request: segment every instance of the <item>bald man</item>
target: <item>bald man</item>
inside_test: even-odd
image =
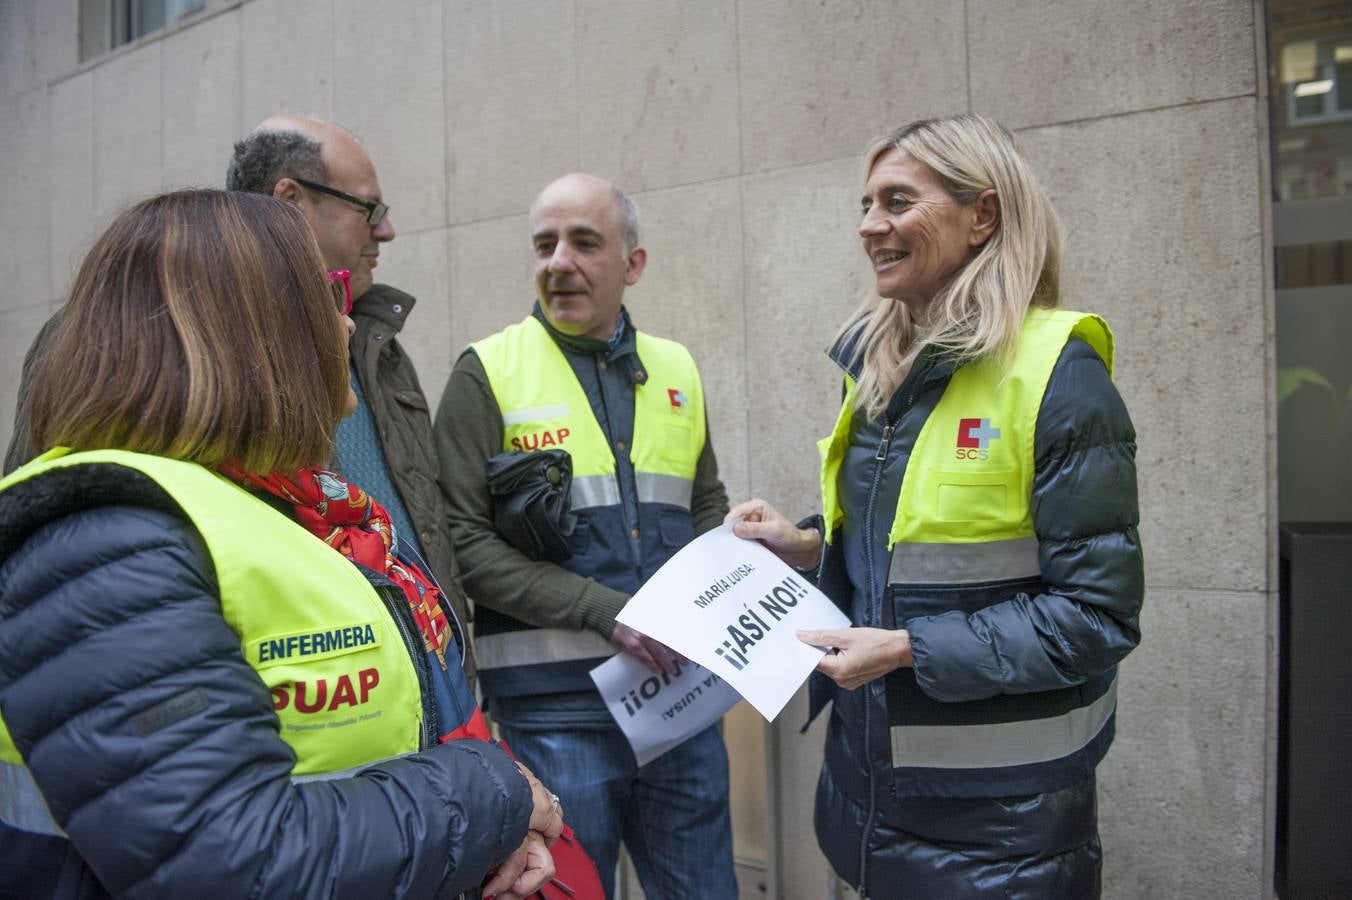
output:
[[[429,410],[412,362],[396,340],[416,299],[392,287],[372,283],[381,245],[394,239],[396,233],[371,159],[351,132],[323,120],[299,116],[276,116],[266,119],[235,146],[226,177],[226,189],[267,194],[297,205],[313,230],[329,270],[349,270],[356,330],[350,342],[351,383],[358,399],[357,411],[338,427],[336,468],[382,503],[390,513],[402,545],[423,559],[467,632],[469,615],[459,578],[441,494]],[[10,472],[35,455],[22,407],[30,369],[60,314],[45,325],[25,357],[14,433],[5,457],[4,472]],[[464,668],[472,686],[475,680],[474,658],[466,639]]]
[[[235,146],[227,171],[227,189],[269,194],[298,206],[314,233],[329,270],[349,270],[355,330],[349,345],[352,385],[358,400],[357,410],[338,426],[336,468],[349,480],[361,486],[388,509],[402,544],[416,551],[451,600],[457,618],[467,625],[469,614],[460,581],[440,490],[429,409],[411,360],[396,339],[416,301],[410,294],[373,281],[381,246],[397,236],[373,163],[355,136],[335,124],[309,117],[280,115],[267,118]],[[476,678],[472,650],[466,645],[465,670],[472,686]]]
[[[639,281],[648,256],[639,243],[637,207],[625,193],[593,175],[573,174],[554,181],[541,192],[530,210],[536,301],[533,312],[521,322],[471,345],[454,366],[436,418],[435,431],[453,537],[467,588],[477,601],[476,650],[488,708],[514,752],[560,795],[569,820],[597,864],[609,897],[621,840],[626,847],[648,897],[735,898],[737,893],[731,849],[726,750],[714,726],[641,768],[587,673],[615,652],[630,653],[655,673],[685,663],[667,648],[614,620],[634,591],[697,534],[720,525],[728,504],[707,430],[701,378],[686,347],[636,330],[623,304],[625,290]],[[499,453],[552,447],[569,452],[574,474],[570,504],[579,521],[568,539],[572,556],[561,563],[531,559],[495,529],[493,508],[484,474],[486,461]]]

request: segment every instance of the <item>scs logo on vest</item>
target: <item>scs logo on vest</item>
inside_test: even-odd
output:
[[[992,427],[990,418],[962,418],[959,422],[956,446],[956,458],[968,460],[988,460],[990,442],[1001,437],[1001,429]]]

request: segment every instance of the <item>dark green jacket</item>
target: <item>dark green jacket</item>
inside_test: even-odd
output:
[[[413,296],[387,285],[375,284],[355,302],[351,315],[357,327],[350,341],[350,355],[378,433],[388,471],[415,529],[429,568],[453,606],[455,613],[468,629],[472,617],[460,577],[438,478],[439,469],[429,408],[412,362],[396,339],[416,301]],[[472,687],[476,681],[472,645],[468,648],[464,668]]]

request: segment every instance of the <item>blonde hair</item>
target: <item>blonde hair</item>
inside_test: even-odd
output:
[[[56,330],[39,357],[26,404],[35,446],[134,450],[214,466],[231,459],[252,472],[288,471],[327,461],[349,389],[345,330],[335,308],[318,246],[301,213],[293,206],[264,195],[201,190],[171,193],[143,201],[119,215],[84,259]]]
[[[900,149],[930,169],[957,204],[970,205],[986,190],[995,190],[1000,214],[994,231],[977,252],[931,302],[924,326],[914,322],[906,305],[871,293],[836,334],[836,341],[854,345],[850,363],[861,362],[854,406],[872,416],[880,415],[921,350],[930,345],[961,364],[988,357],[1004,368],[1016,353],[1022,323],[1030,306],[1053,308],[1059,304],[1060,235],[1055,211],[1005,128],[988,118],[966,114],[909,123],[872,146],[866,154],[865,178],[884,154]]]

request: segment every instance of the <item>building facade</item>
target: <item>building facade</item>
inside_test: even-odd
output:
[[[566,171],[594,171],[634,193],[641,207],[649,270],[628,296],[637,325],[688,344],[705,374],[714,443],[731,497],[763,496],[795,515],[817,509],[815,439],[831,427],[840,385],[823,352],[829,336],[872,284],[856,233],[862,150],[876,137],[913,118],[968,111],[994,116],[1015,131],[1064,220],[1064,305],[1103,314],[1117,333],[1117,381],[1136,422],[1147,583],[1143,644],[1121,666],[1118,740],[1099,773],[1107,898],[1256,898],[1271,892],[1276,800],[1277,374],[1265,4],[1251,0],[638,0],[209,0],[145,8],[102,0],[0,0],[0,192],[17,226],[0,253],[0,439],[8,440],[22,355],[43,321],[58,307],[83,252],[114,213],[135,199],[177,186],[222,186],[231,143],[271,112],[311,113],[351,127],[375,160],[399,237],[382,249],[377,277],[420,298],[404,336],[433,406],[462,347],[520,317],[531,302],[527,207],[537,189]],[[768,727],[747,709],[730,716],[737,848],[751,886],[788,899],[825,897],[834,888],[812,833],[812,801],[822,749],[821,722],[800,737],[806,707],[801,695]]]

